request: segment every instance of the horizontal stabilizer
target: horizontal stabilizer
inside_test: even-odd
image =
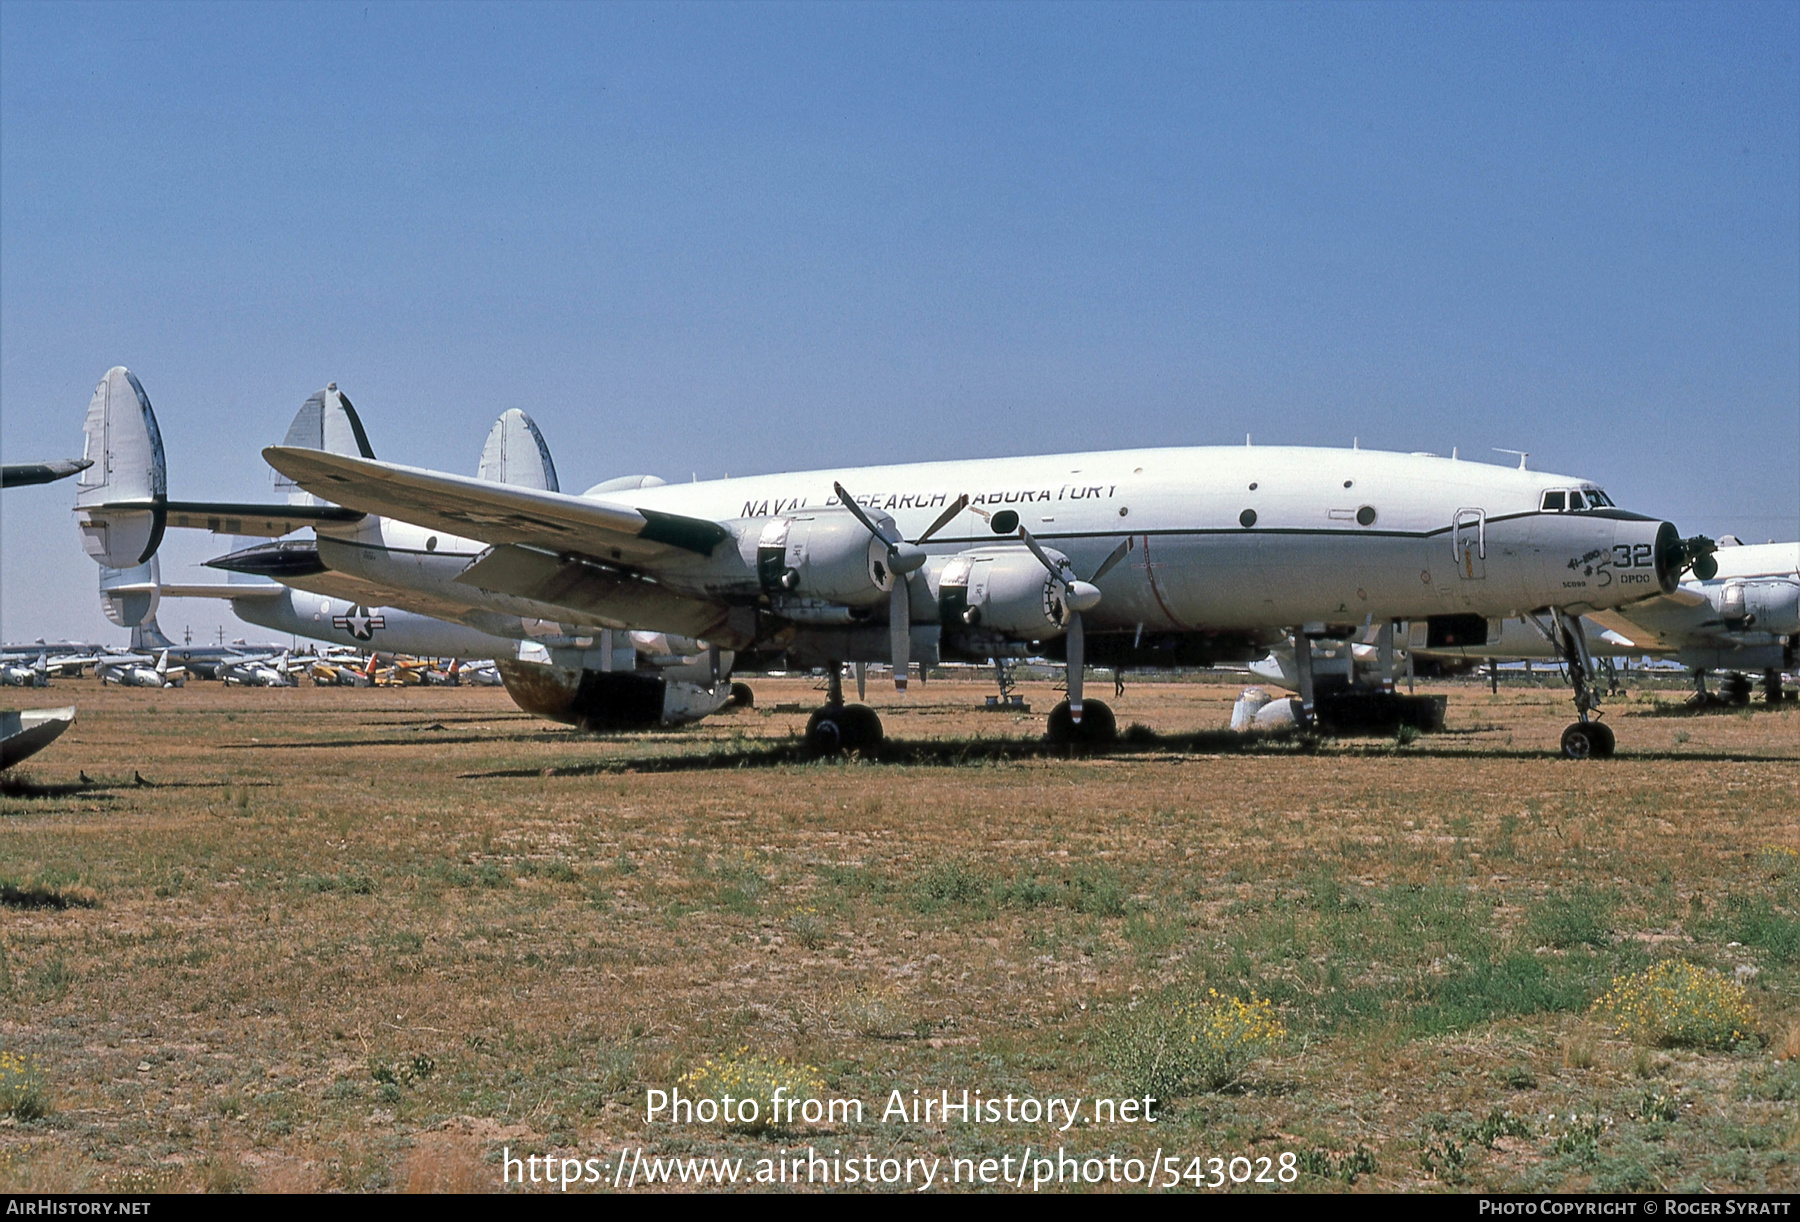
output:
[[[272,598],[285,593],[288,587],[273,583],[229,583],[214,582],[210,583],[179,584],[171,583],[161,586],[161,597],[166,598],[216,598],[234,600],[245,598]]]
[[[363,513],[333,505],[281,505],[197,502],[167,502],[167,525],[187,529],[203,529],[218,534],[276,537],[310,526],[353,523],[365,517]]]
[[[306,527],[354,523],[365,516],[362,512],[329,505],[290,505],[163,501],[109,502],[80,508],[84,532],[101,529],[126,530],[142,521],[152,523],[157,541],[166,527],[205,530],[218,534],[278,537]]]
[[[84,470],[93,465],[93,459],[81,459],[14,464],[5,464],[0,470],[0,487],[9,488],[50,483]]]

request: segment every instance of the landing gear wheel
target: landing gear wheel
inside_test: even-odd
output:
[[[1105,744],[1114,742],[1117,737],[1116,720],[1110,707],[1099,701],[1084,701],[1083,718],[1079,726],[1074,723],[1068,702],[1064,700],[1052,710],[1047,720],[1046,737],[1049,742],[1057,745],[1078,744]]]
[[[1733,672],[1728,674],[1720,682],[1720,696],[1724,702],[1734,707],[1746,707],[1751,702],[1752,686],[1750,679],[1745,675]]]
[[[1783,679],[1781,670],[1770,670],[1765,672],[1763,680],[1764,693],[1766,702],[1771,706],[1778,705],[1786,698],[1783,687]]]
[[[878,715],[872,708],[861,704],[846,705],[843,711],[843,721],[850,727],[851,737],[845,746],[850,749],[871,750],[880,746],[884,738],[884,730]]]
[[[815,753],[826,754],[859,749],[866,750],[878,746],[883,738],[883,730],[878,715],[865,705],[827,706],[816,711],[809,720],[805,736],[806,745]]]
[[[1566,728],[1560,741],[1563,757],[1574,760],[1585,760],[1591,758],[1601,758],[1610,753],[1612,742],[1612,733],[1598,722],[1574,723]]]
[[[739,682],[733,682],[730,686],[730,693],[727,703],[728,707],[747,708],[754,707],[754,691],[747,683]]]

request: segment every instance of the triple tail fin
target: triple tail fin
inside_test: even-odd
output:
[[[90,461],[77,482],[76,510],[85,551],[105,568],[123,569],[142,564],[154,556],[166,526],[167,480],[163,440],[148,397],[139,381],[125,366],[111,368],[96,386],[84,422],[84,459]]]
[[[542,491],[559,492],[560,488],[550,451],[534,421],[521,409],[513,408],[502,414],[491,429],[483,448],[477,474],[479,479]]]

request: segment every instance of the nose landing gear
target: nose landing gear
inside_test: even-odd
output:
[[[1573,690],[1578,720],[1566,728],[1561,737],[1561,752],[1565,758],[1576,760],[1611,757],[1615,748],[1615,736],[1610,728],[1596,719],[1601,699],[1596,679],[1596,670],[1585,636],[1580,617],[1558,608],[1551,608],[1552,627],[1547,628],[1533,615],[1531,621],[1555,646],[1562,658]]]

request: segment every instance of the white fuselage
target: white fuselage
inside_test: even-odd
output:
[[[1723,547],[1713,554],[1718,566],[1715,576],[1703,581],[1690,578],[1680,586],[1686,600],[1660,599],[1618,611],[1602,611],[1586,624],[1587,636],[1596,655],[1672,658],[1695,668],[1763,670],[1782,666],[1791,656],[1785,644],[1800,631],[1800,542]],[[1554,659],[1558,653],[1542,632],[1523,617],[1506,618],[1499,636],[1483,646],[1418,652],[1449,657],[1511,659]]]
[[[1098,583],[1104,598],[1087,616],[1089,631],[1272,629],[1313,622],[1354,623],[1460,613],[1501,617],[1552,604],[1578,611],[1622,605],[1662,592],[1657,533],[1665,524],[1610,509],[1578,513],[1540,513],[1545,490],[1590,487],[1577,478],[1435,457],[1374,451],[1277,447],[1207,447],[930,463],[764,476],[642,488],[595,499],[723,523],[737,537],[710,557],[682,557],[655,571],[659,583],[684,594],[736,602],[756,596],[755,548],[762,525],[772,518],[842,514],[831,485],[841,481],[863,506],[890,514],[903,535],[914,539],[961,493],[972,504],[929,542],[931,578],[950,555],[973,548],[1018,547],[1017,525],[1070,558],[1077,576],[1091,573],[1122,539],[1132,538],[1134,551]],[[486,545],[371,517],[354,527],[321,529],[320,555],[332,567],[397,587],[496,611],[605,624],[607,618],[479,590],[454,580]],[[613,623],[607,626],[661,628],[661,623]]]

